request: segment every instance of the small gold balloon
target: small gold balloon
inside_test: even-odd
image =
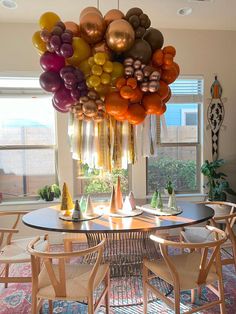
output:
[[[83,111],[86,116],[91,117],[95,117],[93,116],[97,115],[97,111],[98,111],[97,105],[94,100],[91,100],[90,98],[90,100],[83,104]]]
[[[89,12],[81,17],[80,22],[80,29],[81,37],[85,39],[87,43],[94,44],[99,42],[102,40],[105,30],[105,23],[103,17],[97,13],[93,12]]]
[[[105,14],[104,19],[107,26],[113,21],[116,20],[125,18],[124,17],[124,13],[117,9],[113,9],[111,10],[110,10]]]
[[[135,39],[135,35],[134,31],[132,27],[126,20],[120,19],[114,21],[110,23],[107,29],[106,36],[106,40],[108,47],[117,52],[122,52],[130,49],[133,44]]]

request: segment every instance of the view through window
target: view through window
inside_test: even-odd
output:
[[[18,78],[16,79],[0,78],[0,86],[3,90],[0,99],[0,193],[2,193],[4,199],[18,197],[22,197],[35,196],[40,188],[45,185],[54,184],[56,180],[55,171],[55,130],[54,111],[51,102],[51,97],[46,96],[42,93],[38,84],[38,79],[31,79]]]
[[[201,116],[201,109],[203,90],[203,81],[200,79],[180,79],[171,85],[172,92],[173,96],[167,106],[164,123],[162,121],[161,145],[160,145],[157,157],[152,157],[147,159],[147,192],[151,193],[156,189],[163,190],[168,180],[172,181],[177,193],[192,193],[200,191],[200,180],[199,176],[200,160]]]

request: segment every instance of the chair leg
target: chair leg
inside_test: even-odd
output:
[[[107,292],[105,296],[105,302],[106,314],[110,314],[110,276],[109,269],[108,271],[105,278],[105,283],[107,287]]]
[[[223,284],[222,275],[218,282],[219,297],[221,301],[220,306],[220,312],[221,314],[225,314],[226,313],[225,304],[224,291]]]
[[[147,314],[148,297],[148,292],[146,283],[148,279],[148,269],[144,264],[143,269],[143,275],[142,273],[143,277],[143,314]]]
[[[94,314],[94,306],[93,295],[90,295],[88,298],[88,314]]]
[[[31,314],[38,314],[37,311],[37,298],[35,294],[32,294],[32,303],[31,310]]]
[[[234,264],[235,270],[236,272],[236,242],[234,234],[231,233],[230,235],[230,239],[232,243],[232,249]]]
[[[49,314],[53,314],[53,301],[52,300],[48,300],[49,306]]]
[[[5,278],[8,278],[9,276],[9,271],[10,265],[8,264],[6,264],[5,269]],[[6,282],[4,285],[5,289],[6,288],[8,287],[8,283]]]
[[[174,300],[175,298],[174,302],[175,310],[175,314],[180,314],[180,291],[179,289],[174,287]]]

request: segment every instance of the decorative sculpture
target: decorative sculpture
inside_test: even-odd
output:
[[[212,146],[212,159],[217,161],[218,157],[218,152],[219,132],[221,127],[224,119],[225,111],[223,103],[221,98],[222,94],[222,88],[217,78],[217,76],[215,76],[215,80],[212,85],[211,88],[211,94],[212,98],[210,103],[208,107],[207,116],[209,124],[210,130],[211,128]]]

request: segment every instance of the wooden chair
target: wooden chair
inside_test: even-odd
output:
[[[41,307],[42,301],[46,299],[49,301],[49,313],[53,314],[53,306],[52,301],[55,300],[82,301],[87,298],[88,306],[88,314],[93,314],[100,306],[103,300],[105,299],[106,314],[109,314],[109,291],[110,287],[109,270],[109,264],[101,264],[102,257],[105,239],[96,246],[81,251],[67,252],[41,252],[34,249],[39,239],[38,237],[29,244],[28,249],[31,255],[32,275],[32,314],[36,314]],[[67,263],[68,259],[85,257],[87,256],[92,256],[95,260],[95,264],[75,263]],[[104,289],[96,303],[94,305],[94,290],[99,286],[101,282],[104,282]]]
[[[4,266],[1,272],[0,279],[0,283],[5,283],[5,289],[8,285],[8,283],[31,282],[31,277],[9,277],[9,273],[10,265],[30,262],[30,255],[27,251],[27,245],[33,238],[13,239],[13,235],[17,234],[20,230],[16,229],[22,215],[26,214],[26,211],[2,211],[0,214],[0,218],[1,220],[5,218],[13,221],[11,228],[0,228],[0,264]]]
[[[225,313],[225,304],[223,287],[221,262],[220,255],[220,245],[225,241],[227,237],[224,231],[208,225],[206,228],[215,234],[217,240],[203,243],[191,243],[175,242],[166,240],[153,235],[150,236],[151,239],[159,244],[160,250],[162,255],[162,259],[155,261],[144,260],[143,271],[144,310],[143,313],[147,314],[147,305],[148,289],[174,310],[176,314],[180,314],[180,291],[189,290],[193,291],[194,289],[204,285],[214,292],[218,296],[218,300],[203,305],[186,312],[188,314],[197,312],[214,306],[218,304],[220,305],[221,314]],[[159,277],[173,286],[174,290],[174,302],[167,297],[149,282],[153,277]],[[190,249],[190,252],[177,255],[168,255],[168,248],[170,247],[180,249]],[[212,285],[214,282],[218,282],[218,288]],[[150,270],[151,275],[148,274]]]
[[[222,202],[219,201],[215,202],[200,202],[215,209],[215,214],[213,218],[209,222],[209,224],[215,227],[221,226],[225,232],[227,236],[227,240],[221,247],[224,253],[228,255],[228,258],[222,258],[222,265],[226,265],[233,264],[236,272],[236,237],[234,233],[233,228],[235,224],[236,218],[236,204],[228,202]],[[181,240],[186,240],[184,241],[194,243],[198,242],[214,240],[212,236],[208,231],[206,231],[204,227],[184,227],[181,236]],[[232,249],[232,254],[227,250]]]

